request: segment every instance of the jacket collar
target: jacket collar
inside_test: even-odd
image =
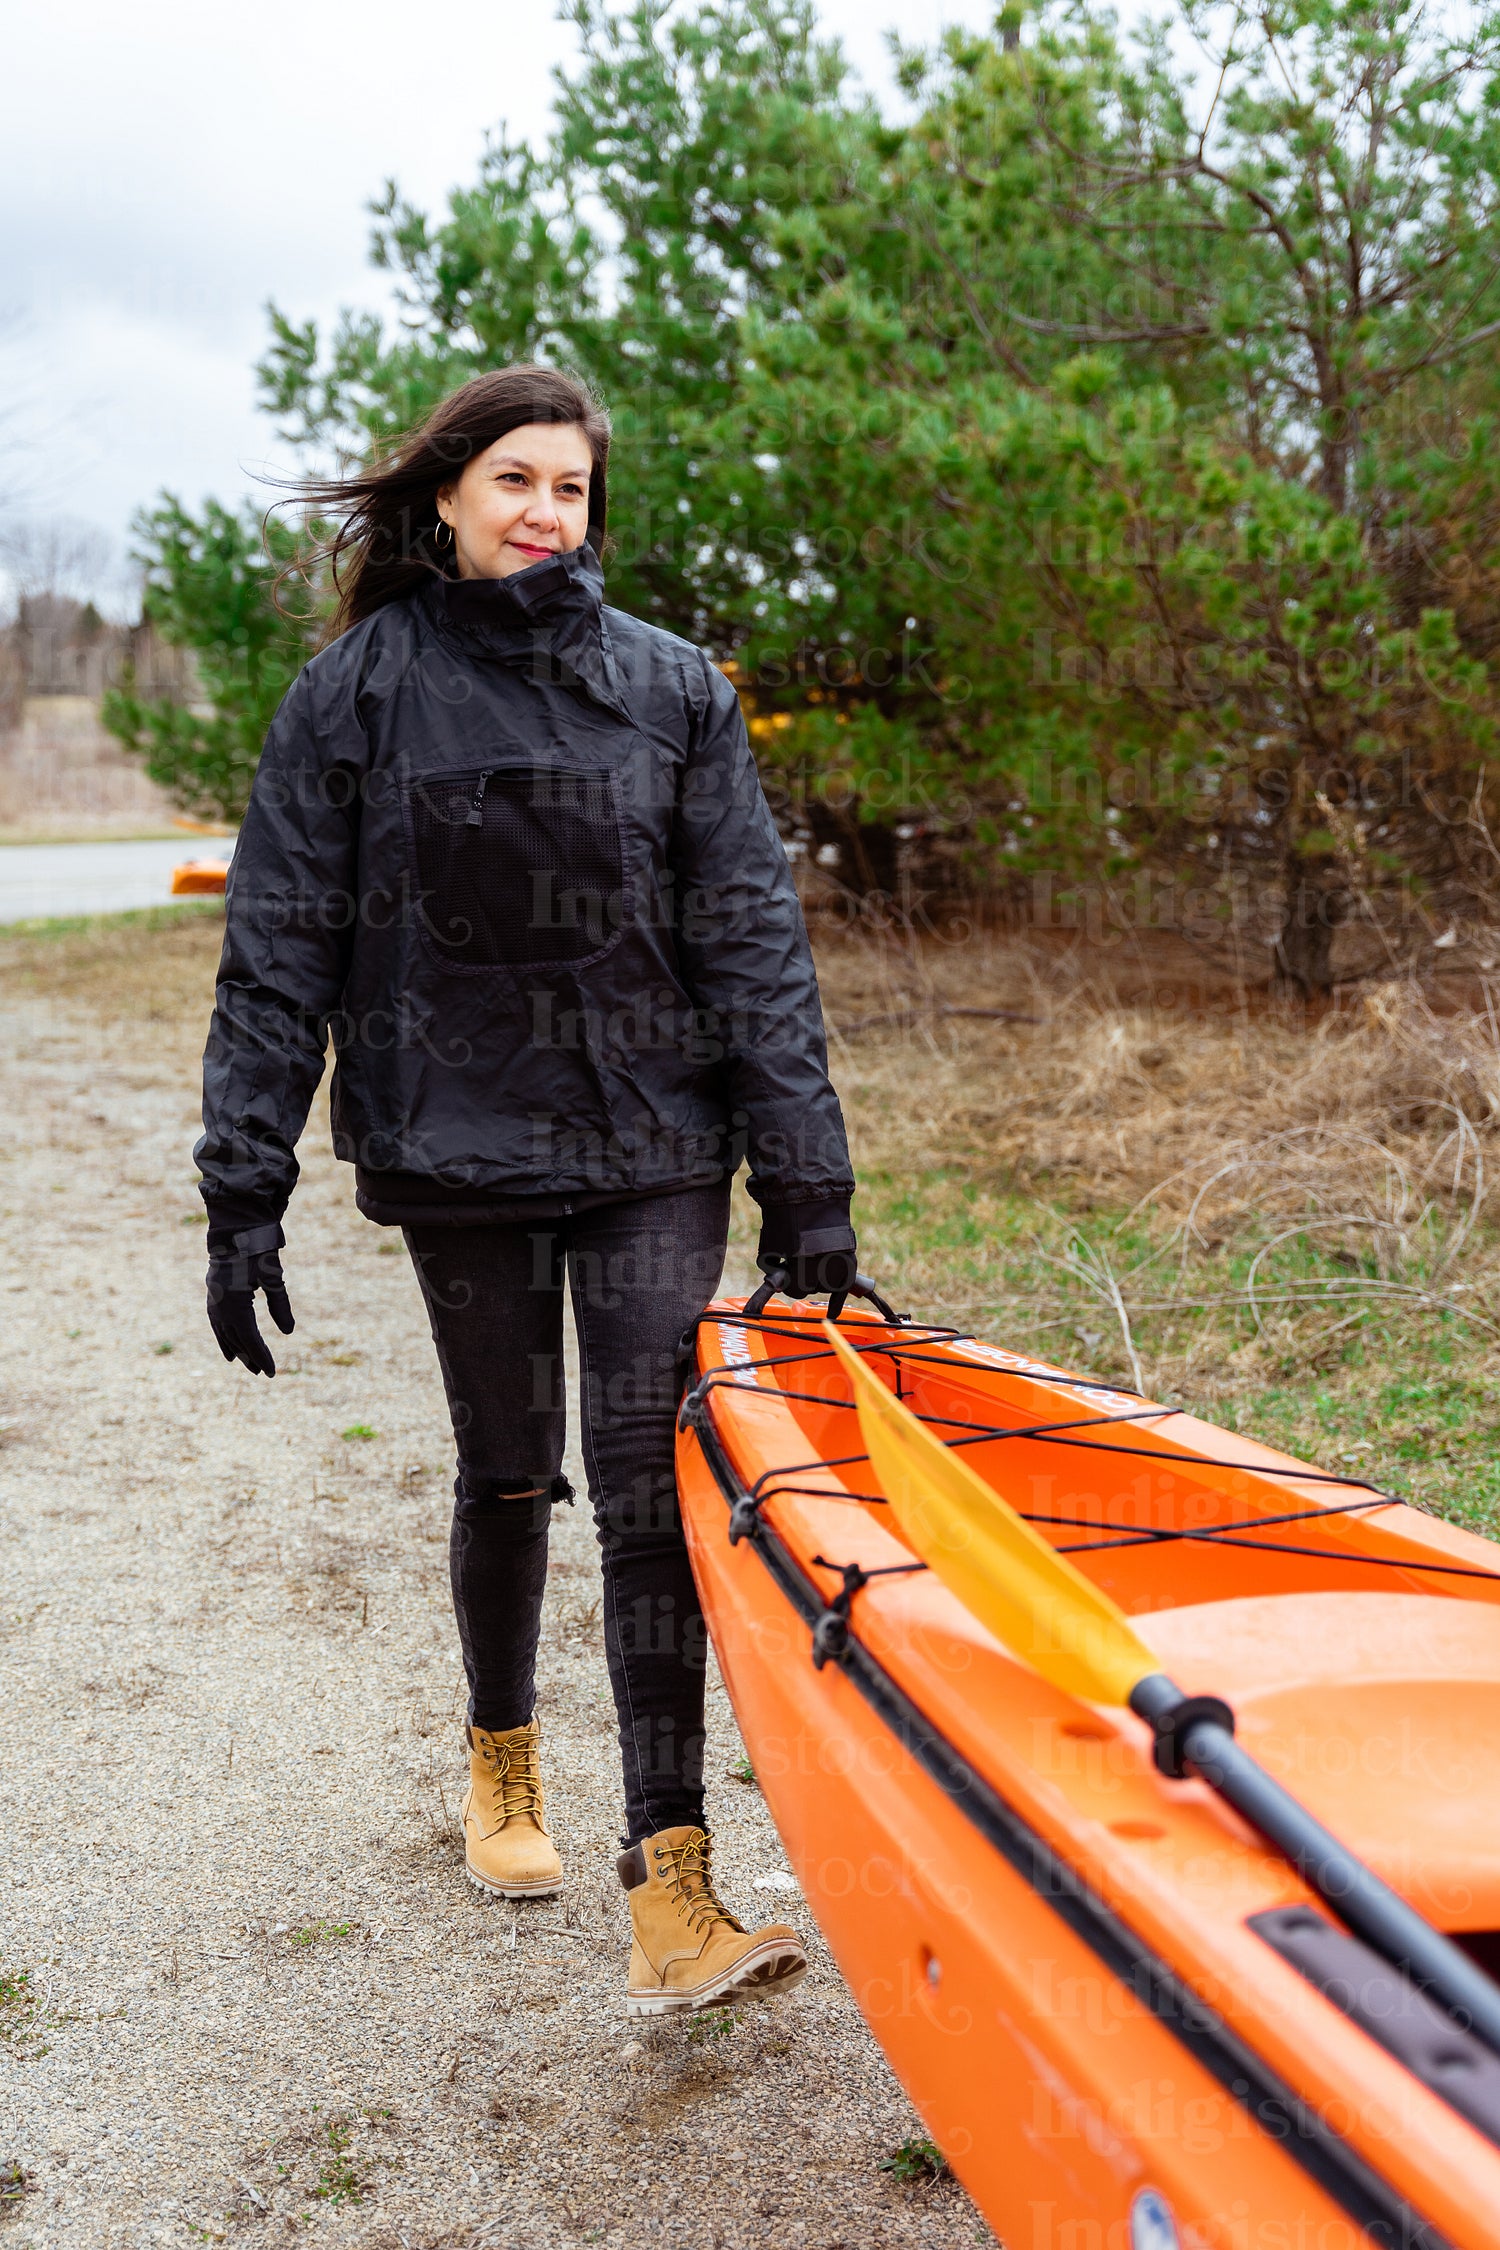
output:
[[[556,659],[600,701],[617,706],[620,693],[603,618],[604,573],[591,544],[551,556],[503,579],[436,579],[427,594],[439,625],[472,653],[501,662]]]

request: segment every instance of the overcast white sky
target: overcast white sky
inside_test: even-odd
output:
[[[472,174],[486,132],[502,122],[528,138],[545,124],[553,66],[572,54],[574,35],[538,0],[445,0],[441,8],[379,0],[261,0],[242,10],[190,0],[50,0],[10,19],[0,100],[0,509],[99,526],[122,566],[132,510],[167,487],[194,504],[210,493],[234,500],[277,452],[274,431],[255,410],[252,368],[265,340],[264,302],[272,296],[297,318],[386,301],[383,279],[367,267],[368,201],[389,174],[429,210]],[[927,42],[944,22],[987,26],[992,0],[822,0],[821,17],[869,84],[890,87],[884,30]]]

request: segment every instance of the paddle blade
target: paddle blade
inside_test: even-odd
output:
[[[850,1378],[864,1443],[879,1483],[909,1544],[959,1600],[1013,1652],[1054,1684],[1085,1700],[1123,1706],[1139,1678],[1159,1670],[1159,1661],[1135,1634],[1123,1612],[1065,1557],[1060,1555],[959,1455],[947,1448],[885,1385],[831,1322],[823,1329]]]

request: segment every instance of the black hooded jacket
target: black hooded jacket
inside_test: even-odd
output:
[[[816,977],[789,866],[761,790],[733,686],[691,644],[603,605],[602,566],[587,545],[498,581],[437,581],[377,612],[308,663],[271,724],[228,882],[226,933],[204,1071],[204,1134],[195,1150],[212,1223],[237,1227],[279,1220],[299,1173],[295,1153],[332,1034],[334,1150],[359,1166],[360,1204],[375,1217],[397,1217],[412,1200],[598,1199],[713,1181],[749,1158],[752,1191],[766,1206],[847,1195],[853,1181],[839,1105],[829,1082]]]

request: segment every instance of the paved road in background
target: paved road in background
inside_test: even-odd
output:
[[[0,924],[36,918],[119,912],[168,902],[173,868],[188,859],[224,856],[229,839],[185,837],[175,840],[96,842],[73,844],[0,846]]]

